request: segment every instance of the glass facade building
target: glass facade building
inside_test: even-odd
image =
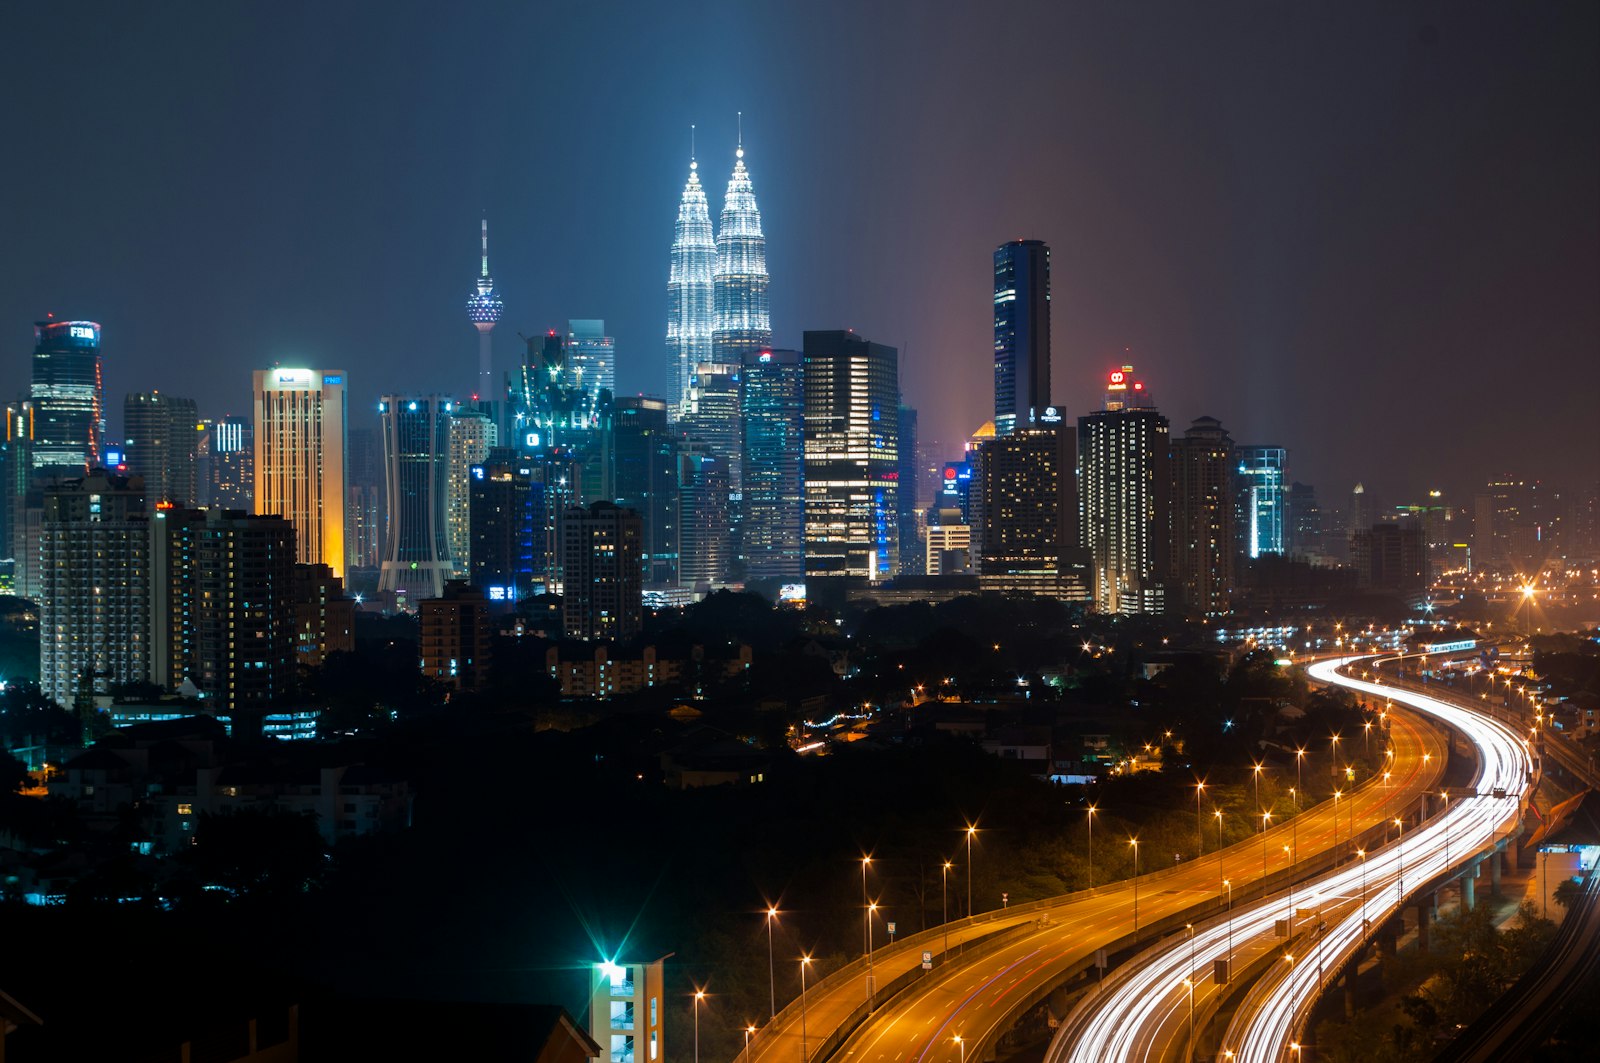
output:
[[[674,420],[686,412],[692,376],[698,366],[712,360],[713,292],[717,253],[705,192],[697,173],[697,162],[691,160],[689,176],[680,200],[672,245],[668,288],[669,306],[667,337],[670,382],[667,396]]]
[[[638,511],[643,521],[641,556],[645,586],[652,588],[677,587],[679,548],[678,440],[669,423],[669,404],[661,399],[645,397],[622,397],[615,401],[615,483],[617,504]]]
[[[994,251],[994,353],[995,435],[1001,437],[1038,422],[1050,405],[1050,250],[1042,240],[1019,240],[1003,244]]]
[[[568,332],[566,361],[569,386],[615,392],[615,340],[607,335],[604,319],[573,319],[568,321]]]
[[[1240,554],[1253,560],[1265,554],[1280,555],[1286,552],[1287,485],[1285,480],[1286,450],[1278,446],[1240,445],[1235,448],[1236,466],[1236,520]]]
[[[744,355],[741,411],[743,460],[742,545],[746,578],[799,582],[804,576],[804,500],[803,461],[804,369],[802,352],[792,350],[765,350]]]
[[[407,606],[424,599],[440,597],[452,570],[449,548],[447,505],[448,457],[452,401],[438,396],[407,397],[390,395],[380,401],[388,520],[379,585],[380,592],[394,592]]]
[[[772,342],[765,244],[761,218],[741,146],[737,149],[735,166],[729,180],[716,238],[716,254],[713,281],[714,322],[712,338],[712,361],[736,367],[742,363],[744,354],[770,348]]]
[[[197,470],[197,449],[201,430],[195,401],[154,391],[126,395],[124,405],[125,460],[131,472],[144,478],[147,497],[154,502],[169,502],[186,506],[195,504],[199,497]]]
[[[346,569],[346,516],[347,372],[281,367],[254,371],[253,498],[255,513],[280,515],[294,523],[299,561],[306,564],[326,564],[342,579]]]
[[[101,325],[90,321],[56,321],[51,319],[35,323],[35,347],[32,360],[31,397],[34,415],[34,470],[45,476],[81,476],[92,467],[102,464],[105,417],[101,353]]]
[[[1164,610],[1169,535],[1164,524],[1168,514],[1169,470],[1169,423],[1152,405],[1142,382],[1135,379],[1130,366],[1111,372],[1103,409],[1079,418],[1079,481],[1080,539],[1091,555],[1093,600],[1100,612],[1129,614],[1158,613]]]
[[[1171,443],[1171,558],[1173,582],[1187,609],[1207,616],[1227,612],[1235,581],[1234,520],[1231,473],[1235,459],[1232,439],[1216,418],[1204,417],[1195,420],[1183,436]]]

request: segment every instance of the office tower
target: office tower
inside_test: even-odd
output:
[[[604,501],[585,507],[570,507],[561,523],[561,551],[564,573],[563,602],[563,628],[565,637],[589,640],[625,640],[638,634],[642,628],[641,534],[643,526],[637,513]]]
[[[1286,486],[1285,481],[1286,449],[1276,446],[1234,445],[1236,464],[1235,487],[1236,508],[1235,523],[1239,555],[1245,559],[1255,559],[1264,554],[1280,555],[1285,553]]]
[[[970,530],[959,509],[954,507],[936,507],[930,513],[927,530],[925,572],[930,576],[966,574],[972,571],[970,552],[971,541]]]
[[[409,607],[423,599],[439,597],[452,570],[446,514],[449,434],[454,402],[439,396],[412,397],[391,395],[380,400],[387,507],[387,530],[379,582],[379,592],[394,592]]]
[[[1356,571],[1358,586],[1371,592],[1395,594],[1412,601],[1420,600],[1428,587],[1426,552],[1423,529],[1415,519],[1403,519],[1352,529],[1350,536],[1351,562]]]
[[[18,593],[18,570],[26,565],[21,554],[37,549],[36,541],[16,536],[17,529],[26,523],[25,516],[33,464],[32,458],[33,428],[32,406],[29,400],[6,405],[4,412],[5,422],[3,443],[0,443],[0,554],[11,559],[11,567],[3,574],[9,582],[6,593]]]
[[[667,401],[645,397],[619,397],[615,403],[615,475],[616,503],[639,513],[643,522],[642,555],[644,585],[649,588],[674,588],[678,582],[679,528],[678,440],[669,423],[670,410]]]
[[[577,504],[614,499],[614,402],[610,390],[567,385],[567,343],[553,328],[543,335],[527,339],[527,354],[512,387],[512,436],[505,441],[541,467],[544,482],[567,491]],[[552,514],[559,520],[564,504]]]
[[[746,578],[798,582],[804,578],[804,491],[803,472],[804,362],[802,352],[790,350],[765,350],[745,354],[739,422],[742,430],[743,469],[741,529]]]
[[[151,606],[150,679],[171,690],[189,683],[217,713],[231,716],[237,729],[240,714],[259,714],[291,697],[297,686],[296,642],[294,600],[295,534],[290,522],[278,516],[260,516],[219,509],[159,509],[149,517]]]
[[[670,382],[667,395],[673,420],[681,416],[687,409],[692,374],[699,365],[712,361],[712,337],[714,318],[714,274],[718,257],[706,197],[697,173],[697,162],[691,158],[690,172],[680,200],[671,251],[669,282],[669,315],[667,331]]]
[[[713,283],[714,318],[711,361],[737,368],[746,352],[758,352],[772,346],[765,244],[761,218],[745,163],[741,132],[734,168],[729,180],[716,238],[716,255]]]
[[[570,386],[615,392],[615,340],[605,333],[605,321],[601,319],[573,319],[568,321],[567,370]]]
[[[1210,616],[1227,612],[1235,585],[1234,480],[1234,444],[1218,419],[1203,416],[1195,420],[1181,438],[1172,439],[1170,465],[1171,478],[1170,555],[1172,581],[1186,611]]]
[[[470,578],[470,481],[472,467],[484,463],[490,449],[497,444],[496,426],[488,414],[476,409],[456,408],[449,417],[446,496],[446,514],[449,557],[454,578],[465,579]]]
[[[501,397],[495,383],[492,364],[491,333],[503,314],[503,302],[489,273],[487,242],[487,218],[481,221],[481,269],[474,292],[469,298],[466,305],[468,316],[479,337],[478,365],[474,385],[474,392],[479,400],[487,402],[498,401]]]
[[[205,427],[199,434],[198,455],[201,485],[200,500],[202,504],[249,512],[253,509],[253,434],[250,418],[231,415],[215,420],[201,422]]]
[[[970,526],[975,518],[972,508],[972,486],[975,473],[972,461],[964,459],[960,461],[944,463],[940,472],[939,487],[935,501],[935,509],[954,508],[959,511],[963,523]]]
[[[34,470],[43,477],[79,477],[101,463],[105,426],[100,324],[89,321],[56,321],[52,318],[35,323],[35,348],[33,353],[31,397],[34,414]]]
[[[1369,527],[1376,519],[1376,508],[1369,497],[1364,485],[1358,482],[1351,492],[1350,504],[1346,517],[1345,526],[1349,533]]]
[[[884,581],[897,571],[899,501],[898,496],[898,351],[846,331],[809,331],[804,334],[805,567],[807,579],[852,576]]]
[[[898,511],[896,519],[898,546],[898,575],[921,575],[925,570],[925,559],[922,544],[922,529],[925,515],[919,504],[917,437],[918,414],[916,409],[902,404],[897,412],[898,456],[897,480],[898,486]]]
[[[1315,558],[1324,556],[1325,550],[1323,517],[1313,485],[1296,482],[1290,485],[1287,498],[1289,513],[1286,523],[1289,540],[1289,552],[1296,557]]]
[[[481,588],[490,601],[518,601],[533,594],[546,574],[545,540],[547,524],[545,484],[535,479],[535,467],[512,447],[492,448],[483,463],[472,468],[469,499],[471,543],[469,553],[472,584]]]
[[[423,676],[458,690],[475,691],[487,688],[491,655],[490,603],[482,589],[464,581],[453,580],[446,583],[442,596],[423,602],[420,608],[419,646]]]
[[[381,438],[378,430],[368,426],[351,427],[348,433],[347,502],[346,510],[349,566],[353,569],[367,569],[373,571],[372,586],[382,558],[387,513],[384,501],[384,468]]]
[[[1004,436],[1036,422],[1050,405],[1050,368],[1051,346],[1050,317],[1050,250],[1044,242],[1037,240],[1017,240],[1000,245],[994,253],[994,343],[995,435]]]
[[[1042,422],[1034,426],[1019,426],[1013,433],[985,441],[976,452],[983,533],[978,570],[982,589],[1078,600],[1088,598],[1088,567],[1077,541],[1076,466],[1073,433],[1064,424]]]
[[[679,442],[678,453],[679,513],[678,522],[678,582],[681,587],[703,592],[726,583],[733,558],[727,467],[720,455],[701,440],[687,439]]]
[[[44,695],[66,708],[88,714],[96,696],[108,696],[116,685],[148,681],[151,667],[150,644],[151,543],[142,481],[137,477],[118,477],[99,470],[87,476],[61,480],[44,488],[40,570],[40,685]]]
[[[1454,523],[1451,511],[1444,501],[1442,490],[1430,490],[1426,503],[1395,506],[1393,519],[1413,521],[1422,533],[1427,564],[1426,569],[1430,583],[1439,578],[1451,565],[1452,538],[1450,526]]]
[[[187,506],[196,505],[199,495],[196,469],[199,428],[196,402],[153,391],[126,395],[124,405],[124,459],[131,473],[144,478],[146,494],[151,503],[167,502]]]
[[[254,512],[282,516],[294,524],[299,562],[309,564],[326,563],[342,578],[346,567],[346,447],[347,401],[345,372],[282,367],[253,372]]]
[[[346,594],[343,583],[326,565],[296,565],[292,573],[292,596],[295,638],[294,653],[298,666],[310,668],[321,667],[331,654],[353,652],[355,648],[354,631],[355,601]]]
[[[684,433],[706,443],[721,460],[728,471],[730,490],[736,502],[742,495],[742,456],[740,414],[741,410],[742,364],[707,363],[698,366],[692,376],[688,408],[680,421]],[[737,522],[739,514],[736,506],[732,518]]]
[[[1495,567],[1524,574],[1536,571],[1552,553],[1550,513],[1543,497],[1545,492],[1539,480],[1507,474],[1494,477],[1474,498],[1473,561],[1476,567]]]
[[[1154,407],[1142,381],[1135,378],[1131,365],[1110,372],[1103,409],[1079,418],[1080,540],[1089,549],[1093,568],[1093,598],[1098,611],[1125,614],[1155,613],[1163,611],[1168,542],[1169,423]]]

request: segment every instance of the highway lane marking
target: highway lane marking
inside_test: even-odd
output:
[[[941,1025],[918,1058],[918,1063],[922,1063],[933,1046],[942,1036],[944,1030],[985,986],[980,986],[959,1005]],[[1030,959],[1039,950],[1035,950],[1021,958],[991,979],[987,985],[1003,977],[1006,972]]]

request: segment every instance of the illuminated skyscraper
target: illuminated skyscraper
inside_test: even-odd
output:
[[[1135,379],[1130,365],[1110,372],[1103,410],[1079,418],[1080,538],[1091,554],[1094,603],[1100,612],[1130,614],[1162,612],[1164,605],[1164,578],[1167,570],[1169,473],[1169,423],[1153,406],[1142,382]]]
[[[563,629],[564,637],[588,640],[624,640],[639,634],[642,624],[641,520],[637,513],[602,500],[587,507],[571,507],[561,521],[561,551],[564,572]]]
[[[995,433],[999,438],[1038,422],[1050,404],[1050,250],[1044,242],[1038,240],[1017,240],[1000,245],[994,253],[994,347]]]
[[[601,319],[569,319],[566,359],[567,386],[588,389],[592,391],[607,390],[615,392],[615,340],[605,333],[605,321]]]
[[[380,400],[388,519],[386,539],[380,573],[379,590],[404,595],[406,605],[441,596],[452,571],[446,510],[450,424],[454,403],[439,396],[410,397],[391,395]]]
[[[249,417],[230,415],[222,418],[202,422],[198,446],[200,501],[203,505],[248,512],[252,510],[253,474],[253,434]]]
[[[1235,556],[1233,470],[1235,465],[1232,439],[1216,418],[1204,417],[1196,419],[1182,437],[1171,442],[1171,478],[1170,555],[1174,585],[1188,610],[1207,615],[1221,614],[1228,609],[1235,578]]]
[[[667,396],[673,418],[681,417],[687,408],[692,375],[698,366],[712,360],[713,302],[713,276],[718,260],[705,193],[697,173],[697,162],[691,157],[689,177],[684,188],[675,225],[669,277],[669,316],[667,334],[670,365],[670,382]]]
[[[1240,557],[1253,560],[1264,554],[1278,555],[1285,554],[1287,497],[1285,476],[1286,450],[1278,446],[1238,445],[1235,449],[1236,532]]]
[[[804,413],[803,354],[790,350],[768,350],[745,354],[740,422],[743,436],[742,545],[747,578],[798,582],[804,577],[804,546],[803,417]]]
[[[847,576],[883,581],[896,574],[899,542],[898,351],[846,331],[807,331],[804,335],[804,409],[805,567],[809,596],[813,579]]]
[[[34,471],[46,476],[80,476],[102,462],[105,416],[102,373],[100,324],[89,321],[57,321],[50,319],[35,323],[36,346],[33,354],[31,396],[34,413]]]
[[[449,419],[449,429],[446,504],[449,550],[454,579],[470,579],[470,481],[473,466],[482,464],[497,441],[496,426],[489,415],[478,410],[457,408]]]
[[[722,457],[703,441],[685,438],[677,448],[679,496],[678,513],[678,580],[681,587],[692,590],[708,591],[727,582],[733,551],[729,506],[728,473]]]
[[[384,544],[386,513],[383,496],[384,484],[382,445],[378,431],[369,425],[349,429],[347,455],[347,536],[350,569],[367,569],[362,579],[365,586],[375,587]]]
[[[642,558],[645,586],[655,589],[677,586],[679,549],[679,525],[678,438],[668,424],[668,405],[664,400],[640,396],[617,398],[615,405],[615,487],[617,504],[638,511],[643,521]]]
[[[199,431],[197,407],[195,401],[153,391],[126,395],[124,405],[124,427],[125,459],[130,471],[144,478],[146,494],[152,503],[169,502],[181,505],[194,505],[199,497],[196,466]]]
[[[1088,565],[1077,536],[1077,476],[1072,429],[1056,420],[1031,426],[1020,424],[1014,432],[985,441],[976,451],[982,529],[979,577],[983,590],[1033,594],[1067,600],[1087,599]]]
[[[346,568],[346,445],[347,403],[345,371],[279,368],[253,372],[254,440],[254,512],[282,516],[294,523],[299,563],[327,565],[342,579]]]
[[[469,319],[479,334],[479,349],[478,370],[474,386],[475,392],[482,401],[497,401],[501,398],[494,384],[491,345],[491,332],[503,314],[503,302],[495,288],[489,272],[487,245],[487,222],[485,217],[481,226],[481,272],[476,282],[476,290],[468,299],[466,307]]]
[[[716,260],[714,276],[714,319],[711,360],[728,366],[739,367],[746,352],[757,352],[772,347],[765,245],[761,218],[745,163],[741,134],[735,165],[728,184],[716,239]]]

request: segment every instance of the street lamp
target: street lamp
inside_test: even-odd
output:
[[[748,1050],[750,1038],[756,1031],[754,1024],[748,1024],[744,1030],[745,1040],[745,1044],[744,1049],[746,1057],[748,1057]]]
[[[864,944],[864,955],[870,951],[870,946],[868,942],[868,927],[866,917],[866,911],[868,904],[866,877],[868,868],[871,862],[870,854],[861,858],[862,888],[864,916],[864,928],[863,932]]]
[[[703,989],[697,988],[694,994],[694,1057],[695,1063],[698,1063],[698,1017],[700,1005],[706,994]]]
[[[813,962],[810,954],[803,954],[800,960],[800,970],[802,985],[802,1024],[801,1063],[806,1063],[808,1057],[807,1044],[806,976],[808,967]]]
[[[977,830],[976,826],[969,823],[966,828],[967,862],[967,913],[969,922],[973,916],[972,899],[972,843]]]
[[[941,866],[941,888],[943,923],[943,950],[947,958],[948,950],[948,901],[947,880],[948,872],[953,866],[951,862],[946,859]]]
[[[1291,820],[1292,838],[1291,843],[1293,847],[1291,858],[1291,865],[1297,852],[1297,833],[1299,808],[1298,807],[1298,788],[1291,788],[1291,800],[1293,815]]]
[[[1227,890],[1227,925],[1228,947],[1229,976],[1231,981],[1231,963],[1232,943],[1231,928],[1232,930],[1231,907],[1231,880],[1224,880],[1224,884]]]
[[[1333,831],[1335,858],[1337,861],[1338,845],[1337,834],[1338,820],[1339,802],[1342,796],[1342,790],[1335,790],[1333,793],[1334,804]]]
[[[1260,809],[1261,805],[1259,794],[1259,784],[1260,778],[1264,765],[1259,762],[1253,763],[1254,781],[1254,790],[1255,802]]]
[[[1133,850],[1134,858],[1133,901],[1133,919],[1135,943],[1137,943],[1138,937],[1138,842],[1137,838],[1130,838],[1130,844]]]
[[[1088,839],[1089,885],[1090,891],[1094,889],[1092,831],[1093,816],[1098,807],[1090,803],[1087,807]]]
[[[773,953],[773,923],[779,913],[775,906],[769,905],[767,912],[767,927],[769,942],[769,1005],[770,1011],[769,1018],[775,1018],[775,971]]]
[[[960,1054],[960,1063],[964,1063],[964,1043],[963,1038],[959,1035],[955,1035],[952,1040],[957,1044]]]
[[[1366,898],[1366,873],[1365,869],[1366,855],[1364,848],[1357,850],[1357,854],[1360,859],[1361,863],[1362,901],[1363,925],[1363,931],[1365,931],[1367,919],[1365,914]]]
[[[1219,844],[1218,849],[1219,873],[1219,882],[1225,882],[1225,863],[1223,839],[1224,815],[1220,809],[1215,809],[1214,814],[1218,831]]]
[[[1398,847],[1399,881],[1401,895],[1403,896],[1404,890],[1403,880],[1404,876],[1403,820],[1398,817],[1393,821],[1398,829]]]
[[[1262,822],[1261,833],[1263,856],[1263,879],[1264,881],[1268,873],[1267,868],[1268,863],[1267,848],[1267,841],[1265,837],[1265,832],[1271,817],[1270,811],[1264,811],[1262,814]]]
[[[1201,800],[1205,785],[1203,781],[1198,781],[1196,785],[1196,824],[1197,846],[1197,859],[1203,855],[1203,846]]]

